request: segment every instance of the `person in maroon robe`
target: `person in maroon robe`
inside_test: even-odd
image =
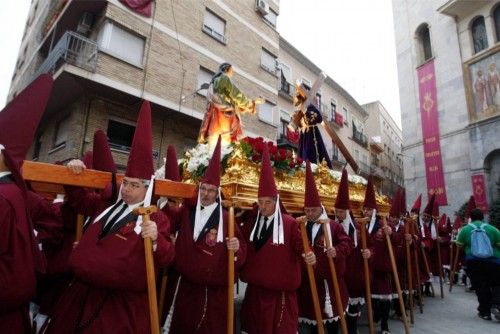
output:
[[[433,278],[433,272],[432,272],[434,265],[433,257],[431,257],[431,253],[434,255],[437,236],[437,230],[436,225],[432,216],[434,206],[435,198],[434,193],[429,199],[427,204],[423,212],[421,221],[422,245],[427,262],[429,267],[428,280],[424,284],[424,292],[426,296],[431,296],[431,286]],[[424,271],[428,271],[425,268],[424,266]]]
[[[151,112],[149,102],[145,101],[140,110],[126,171],[121,186],[117,202],[109,207],[98,193],[86,191],[80,188],[67,189],[68,201],[80,212],[91,217],[80,240],[68,260],[74,274],[74,281],[63,294],[56,307],[52,321],[48,328],[47,333],[150,333],[150,326],[144,243],[142,238],[151,238],[153,246],[153,254],[155,269],[167,266],[172,262],[174,255],[174,248],[168,236],[169,220],[163,212],[159,211],[151,215],[151,221],[143,221],[141,217],[134,214],[133,209],[143,206],[148,206],[152,192],[152,176],[154,172],[152,154]],[[85,167],[80,160],[73,160],[68,163],[68,168],[78,175]]]
[[[12,333],[30,333],[32,329],[28,309],[30,300],[35,292],[36,272],[44,272],[43,259],[38,247],[34,233],[33,227],[26,203],[26,186],[20,171],[24,159],[32,143],[39,122],[49,98],[53,82],[51,75],[41,75],[6,106],[0,113],[0,231],[0,305],[0,331],[6,330]]]
[[[415,222],[413,227],[412,240],[410,247],[411,257],[412,255],[412,261],[416,256],[412,253],[417,253],[418,269],[416,264],[414,260],[412,263],[413,283],[415,289],[421,289],[423,292],[424,282],[428,281],[430,276],[428,272],[426,272],[425,266],[423,258],[423,254],[421,250],[424,230],[423,225],[424,225],[420,214],[421,206],[422,195],[419,194],[412,207],[410,213]],[[415,291],[415,297],[418,293],[418,291]],[[418,282],[421,282],[419,287]]]
[[[451,236],[451,232],[452,228],[449,219],[446,214],[442,214],[439,220],[437,227],[438,232],[437,243],[440,248],[441,262],[442,267],[443,279],[444,280],[449,276],[450,264],[450,252]]]
[[[297,332],[298,318],[298,309],[296,293],[301,281],[301,258],[304,257],[305,262],[312,265],[316,263],[315,254],[311,251],[304,255],[301,238],[298,226],[294,218],[281,212],[278,193],[274,179],[267,144],[264,147],[258,193],[258,212],[249,240],[246,262],[241,271],[241,280],[248,283],[242,305],[241,312],[241,319],[242,331],[249,334],[292,334]]]
[[[369,260],[373,251],[367,237],[368,249],[361,249],[360,225],[354,221],[350,211],[349,192],[348,174],[346,169],[343,169],[335,204],[335,219],[343,228],[346,234],[349,236],[353,250],[346,259],[346,263],[344,279],[346,283],[349,298],[346,316],[346,320],[349,334],[356,334],[358,331],[358,320],[361,314],[361,308],[365,301],[365,281],[363,271],[363,258]],[[369,268],[370,281],[372,277],[371,265]]]
[[[165,205],[166,213],[176,222],[177,234],[175,241],[176,257],[174,265],[175,279],[170,279],[170,291],[174,291],[173,299],[163,328],[167,332],[175,334],[184,333],[225,333],[227,328],[228,278],[228,250],[235,251],[235,278],[246,257],[246,244],[238,227],[234,226],[236,236],[228,239],[228,214],[222,207],[220,192],[221,141],[220,136],[204,176],[200,183],[197,198],[192,201],[187,201],[177,211]]]
[[[385,235],[389,235],[393,244],[397,244],[402,241],[395,239],[397,234],[393,234],[393,227],[391,223],[384,222],[384,219],[377,215],[378,210],[372,178],[370,174],[368,180],[363,207],[363,212],[365,217],[371,219],[367,227],[371,242],[374,248],[374,255],[372,260],[373,270],[373,279],[371,288],[373,311],[373,319],[375,323],[381,321],[381,330],[382,334],[389,334],[388,320],[391,307],[392,293],[392,284],[391,286],[392,277],[391,264],[389,258],[388,248]]]
[[[348,305],[348,293],[346,284],[344,280],[345,260],[352,251],[352,243],[343,228],[338,222],[329,219],[319,197],[309,160],[306,164],[306,178],[304,204],[305,216],[297,218],[306,222],[306,228],[309,245],[315,254],[317,261],[314,271],[320,307],[322,314],[323,324],[326,328],[326,334],[338,334],[338,326],[339,314],[337,309],[334,288],[328,258],[334,259],[343,315]],[[303,328],[308,327],[311,332],[316,332],[318,326],[315,316],[311,292],[305,266],[303,266],[302,281],[297,293],[299,305],[299,322]],[[326,235],[328,238],[330,247],[326,245]],[[326,223],[327,236],[323,230]]]

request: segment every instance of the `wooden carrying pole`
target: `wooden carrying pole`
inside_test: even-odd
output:
[[[346,147],[340,138],[335,131],[331,128],[329,124],[323,121],[321,124],[332,140],[337,146],[348,163],[357,175],[359,171],[359,167],[347,148]]]
[[[414,244],[413,251],[413,255],[415,266],[416,271],[417,287],[417,293],[419,304],[419,308],[420,314],[423,314],[423,303],[421,287],[420,274],[420,266],[418,258],[418,246],[415,242]],[[416,222],[414,219],[411,224],[411,233],[412,235],[416,235],[416,230],[415,228]]]
[[[423,245],[421,243],[421,250],[423,258],[424,266],[427,273],[428,274],[429,274],[431,278],[430,287],[432,295],[432,297],[435,297],[435,293],[434,288],[432,281],[432,273],[429,266],[426,255],[426,251]]]
[[[453,282],[454,284],[454,278],[457,268],[460,255],[460,252],[461,248],[456,244],[455,243],[456,253],[455,251],[454,261],[452,266],[450,276],[451,274],[452,280],[450,281],[449,288],[449,292],[452,292]]]
[[[313,270],[312,265],[306,264],[311,294],[313,301],[315,316],[317,324],[317,328],[318,334],[324,334],[324,330],[318,296],[316,283]],[[305,219],[298,219],[298,221],[300,228],[303,246],[304,252],[306,254],[311,252],[305,226]]]
[[[450,285],[452,280],[451,272],[454,261],[454,244],[453,240],[451,240],[450,245],[450,259],[449,264],[450,262],[449,274],[448,272],[449,277]]]
[[[348,331],[344,311],[340,294],[339,282],[338,282],[336,269],[334,260],[328,256],[328,261],[334,289],[335,302],[338,316],[339,316],[342,332],[344,334],[348,334]],[[323,232],[327,250],[328,248],[333,247],[330,239],[328,231],[327,232],[329,222],[326,222],[322,224],[323,226]]]
[[[167,284],[168,278],[167,270],[168,269],[164,268],[161,271],[160,278],[161,276],[160,291],[159,297],[158,299],[159,319],[162,319],[163,317],[164,310],[165,306],[165,301]]]
[[[152,242],[151,238],[144,238],[144,245],[146,265],[147,282],[150,318],[151,334],[160,334],[159,325],[158,307],[157,300],[156,287],[155,272],[153,254],[153,249]],[[150,219],[150,214],[156,212],[157,208],[154,206],[147,207],[142,207],[134,209],[134,213],[142,216],[144,222],[148,222]]]
[[[394,280],[399,300],[400,307],[402,315],[405,332],[406,334],[410,334],[408,322],[406,316],[406,312],[404,302],[402,297],[402,293],[399,279],[396,264],[391,240],[389,235],[384,232],[391,264]],[[383,219],[383,225],[387,227],[387,223],[384,217]]]
[[[372,306],[371,297],[370,279],[369,272],[368,259],[363,257],[363,263],[365,286],[365,296],[368,312],[369,334],[375,334],[375,329],[373,321],[373,310]],[[367,250],[366,229],[366,225],[369,219],[365,218],[356,220],[360,225],[360,230],[362,250]]]
[[[443,272],[441,254],[441,244],[438,236],[438,238],[436,241],[437,250],[438,264],[439,268],[438,268],[440,287],[440,296],[443,300],[444,296],[443,279]]]
[[[407,270],[407,274],[408,278],[407,277],[408,291],[409,300],[410,316],[410,320],[411,324],[414,324],[414,314],[413,291],[413,286],[412,267],[411,254],[410,249],[411,245],[411,241],[405,239],[406,253]],[[405,234],[409,234],[411,237],[411,228],[410,230],[411,221],[406,219],[404,227],[405,229]]]
[[[228,249],[228,281],[227,286],[228,290],[227,309],[227,334],[234,334],[234,270],[235,272],[234,264],[234,260],[235,256],[234,251]],[[234,206],[230,206],[229,209],[228,232],[228,239],[234,238],[234,223],[235,217],[234,210]]]
[[[75,241],[78,242],[79,242],[82,236],[83,232],[84,218],[83,214],[77,214],[77,219],[76,230]]]

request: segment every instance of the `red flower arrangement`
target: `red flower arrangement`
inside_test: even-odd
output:
[[[240,142],[241,147],[248,159],[257,163],[262,160],[262,154],[265,146],[267,146],[269,151],[270,159],[273,163],[275,169],[283,170],[288,172],[299,168],[303,164],[303,160],[299,157],[294,157],[293,151],[279,148],[271,141],[267,142],[261,137],[251,138],[253,137],[245,137]]]

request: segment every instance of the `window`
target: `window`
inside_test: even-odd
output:
[[[265,21],[267,22],[274,27],[276,27],[277,23],[277,13],[270,9],[268,14],[264,16]]]
[[[499,42],[500,40],[500,6],[497,6],[493,13],[493,18],[495,26],[496,37],[496,41]]]
[[[342,114],[344,121],[344,123],[347,127],[349,123],[348,122],[348,110],[344,107],[342,107]]]
[[[488,48],[488,44],[486,31],[484,17],[480,16],[473,20],[471,24],[471,30],[474,49],[475,54],[476,53]]]
[[[334,121],[335,121],[336,117],[336,113],[337,109],[336,101],[332,99],[331,102],[331,120]]]
[[[70,125],[71,117],[68,116],[61,120],[56,124],[56,130],[54,138],[54,145],[52,146],[56,147],[60,146],[66,143],[67,139],[69,138],[70,130]]]
[[[260,120],[267,123],[272,125],[276,125],[278,122],[276,109],[274,104],[268,101],[266,101],[257,108],[259,108],[258,115]]]
[[[212,78],[214,74],[215,73],[203,67],[200,67],[198,74],[197,81],[197,89],[200,89],[203,84],[206,83],[210,84]],[[204,90],[200,90],[196,92],[200,94],[206,96],[207,91],[205,88]]]
[[[227,38],[225,37],[225,33],[226,21],[221,18],[209,10],[207,9],[205,12],[204,20],[202,28],[203,32],[209,35],[215,39],[223,43],[227,43]]]
[[[280,112],[280,125],[278,130],[279,132],[279,138],[286,138],[287,136],[288,131],[287,129],[289,122],[290,124],[291,116],[286,111],[282,110]]]
[[[424,24],[420,26],[420,27],[417,31],[418,49],[419,51],[420,63],[424,63],[425,62],[433,57],[432,52],[429,28],[427,24]]]
[[[141,67],[143,66],[143,58],[145,42],[144,38],[138,35],[132,33],[122,28],[114,23],[108,21],[103,25],[98,34],[97,41],[100,50],[134,65]]]
[[[291,83],[292,81],[292,72],[291,67],[283,63],[279,63],[279,67],[282,75],[286,81],[286,82]]]
[[[318,91],[318,93],[316,93],[317,106],[320,111],[324,111],[322,109],[321,95]],[[326,110],[325,111],[326,113]]]
[[[277,57],[272,54],[268,51],[266,49],[262,48],[261,55],[261,67],[265,70],[275,75],[276,75],[277,71],[277,65],[276,67],[277,61]]]
[[[135,130],[135,124],[130,122],[114,120],[108,120],[107,134],[109,141],[110,147],[122,150],[129,151],[131,146]]]
[[[308,79],[302,78],[302,85],[308,90],[310,90],[312,86],[311,82]]]

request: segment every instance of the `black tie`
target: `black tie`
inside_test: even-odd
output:
[[[200,206],[200,210],[204,210],[205,207],[204,206]]]
[[[312,245],[313,241],[313,237],[312,235],[313,230],[314,222],[311,222],[309,221],[306,227],[307,235]]]
[[[106,223],[101,233],[101,237],[106,236],[109,232],[114,224],[115,224],[126,209],[127,209],[128,205],[125,203],[123,203],[121,208],[116,215],[114,215],[110,221]],[[116,211],[116,210],[117,209],[113,210]]]
[[[263,240],[267,230],[267,222],[269,218],[268,217],[264,217],[260,232],[259,236],[259,240]]]

